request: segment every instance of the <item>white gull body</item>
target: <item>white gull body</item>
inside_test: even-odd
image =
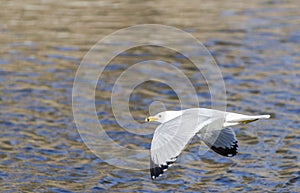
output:
[[[270,115],[257,115],[253,116],[227,112],[217,110],[201,108],[193,108],[180,111],[167,111],[161,112],[153,116],[148,117],[145,121],[149,122],[152,121],[156,121],[161,123],[155,130],[151,145],[151,151],[150,170],[151,178],[154,179],[161,175],[170,167],[192,138],[196,135],[207,145],[214,151],[219,154],[224,156],[231,157],[237,154],[238,144],[234,131],[230,126],[234,126],[251,122],[261,119],[266,119],[270,118]]]

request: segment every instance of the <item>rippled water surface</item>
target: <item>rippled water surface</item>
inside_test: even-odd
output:
[[[298,192],[300,188],[300,135],[299,124],[300,102],[300,6],[296,1],[224,1],[220,2],[206,1],[182,1],[178,2],[158,1],[40,1],[1,1],[0,23],[0,93],[0,182],[1,192],[86,192],[119,191],[129,192],[133,191],[148,192],[160,191],[179,192],[264,192],[268,191],[281,192]],[[232,158],[222,157],[210,151],[204,154],[200,153],[198,141],[193,142],[179,158],[176,164],[158,180],[152,182],[148,170],[133,170],[116,167],[103,161],[89,150],[78,133],[73,116],[72,107],[72,89],[76,71],[83,57],[96,42],[116,30],[133,25],[147,23],[170,25],[190,33],[204,44],[210,51],[219,65],[226,86],[227,110],[247,114],[272,114],[272,119],[252,123],[235,128],[240,147],[238,155]],[[117,77],[133,63],[148,60],[162,60],[178,67],[190,78],[201,99],[200,106],[211,108],[210,94],[204,79],[189,60],[175,51],[153,46],[146,46],[125,51],[112,60],[104,72],[102,79],[97,84],[95,98],[97,114],[103,127],[111,138],[123,147],[149,149],[152,135],[148,133],[144,135],[134,134],[123,129],[118,125],[113,116],[109,99],[112,87]],[[178,98],[171,88],[166,85],[153,81],[148,81],[135,88],[130,97],[130,110],[135,120],[142,123],[153,101],[161,101],[167,109],[178,109],[180,105]],[[153,74],[156,69],[149,68],[139,74]],[[163,71],[161,76],[168,76],[168,72]],[[154,129],[156,125],[147,126]]]

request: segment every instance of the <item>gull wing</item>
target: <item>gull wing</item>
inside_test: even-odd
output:
[[[212,112],[204,114],[198,109],[192,109],[188,111],[184,111],[182,115],[173,119],[158,126],[154,133],[151,145],[151,149],[150,168],[151,178],[154,179],[162,174],[174,163],[176,159],[179,155],[184,149],[189,142],[201,129],[215,120],[215,116],[212,116]],[[223,122],[220,126],[222,127]]]
[[[202,141],[214,151],[219,154],[225,156],[230,157],[235,156],[238,152],[238,142],[236,138],[236,136],[232,128],[228,127],[229,128],[217,129],[211,129],[203,128],[197,135]]]

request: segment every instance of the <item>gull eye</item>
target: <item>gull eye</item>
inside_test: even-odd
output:
[[[161,115],[157,116],[160,118],[163,116]]]

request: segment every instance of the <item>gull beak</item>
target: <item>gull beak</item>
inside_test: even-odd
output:
[[[146,122],[152,122],[157,120],[158,119],[152,116],[150,116],[146,118],[145,121]]]

